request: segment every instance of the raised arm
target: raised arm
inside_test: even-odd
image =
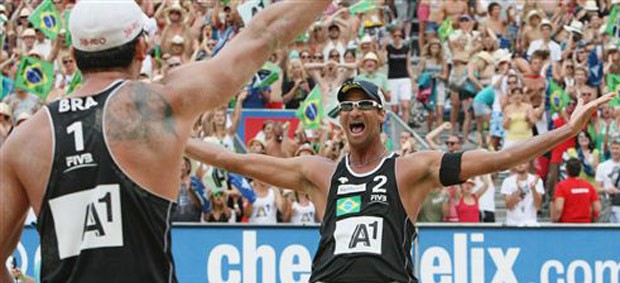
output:
[[[397,173],[403,179],[399,182],[417,190],[425,196],[432,188],[457,184],[473,177],[509,169],[517,165],[532,159],[550,150],[567,139],[575,136],[583,129],[598,106],[608,103],[616,93],[610,93],[584,105],[581,98],[570,120],[565,126],[536,137],[530,138],[512,146],[497,152],[492,152],[485,150],[474,150],[463,153],[459,161],[458,155],[449,155],[434,151],[423,151],[401,158],[402,165]]]
[[[324,176],[325,168],[331,168],[335,169],[336,164],[326,159],[314,157],[280,158],[257,154],[237,154],[223,149],[221,146],[192,139],[188,143],[186,149],[186,154],[190,157],[198,161],[232,172],[253,178],[278,187],[292,189],[297,191],[309,193],[318,191],[326,193],[329,187],[329,177]],[[322,175],[316,172],[322,172]]]
[[[302,2],[296,1],[286,1],[273,4],[258,13],[251,23],[211,60],[204,62],[195,62],[179,68],[168,75],[162,82],[165,86],[175,111],[175,116],[184,116],[191,124],[200,113],[226,103],[263,65],[274,51],[290,42],[310,25],[313,21],[327,6],[332,1],[324,0],[315,0]]]

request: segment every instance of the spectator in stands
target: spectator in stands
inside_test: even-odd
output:
[[[559,44],[552,39],[553,28],[553,24],[547,19],[543,19],[539,26],[541,38],[536,40],[532,41],[527,50],[527,56],[530,57],[538,50],[549,50],[550,52],[552,62],[559,62],[562,58],[562,50]],[[536,14],[533,14],[532,17],[536,17]]]
[[[536,120],[531,104],[527,103],[522,88],[517,87],[512,90],[509,97],[510,101],[504,109],[504,117],[503,126],[505,130],[505,136],[504,147],[508,147],[532,136],[532,131],[531,129]]]
[[[418,214],[417,222],[444,222],[445,217],[449,214],[449,202],[450,196],[448,191],[441,188],[437,188],[431,191],[423,203]]]
[[[423,50],[424,52],[418,64],[418,73],[420,77],[425,74],[429,75],[432,79],[430,86],[431,94],[426,103],[426,109],[429,110],[428,124],[429,132],[432,128],[433,123],[435,120],[437,125],[443,124],[443,111],[445,103],[446,95],[445,83],[448,79],[449,70],[447,62],[444,56],[440,40],[434,39],[434,40],[430,40]],[[403,118],[404,122],[409,122],[408,121]],[[418,91],[423,91],[423,89],[419,89]],[[429,100],[434,98],[434,100]]]
[[[489,186],[486,179],[487,178],[483,179],[481,188],[474,192],[473,189],[477,183],[475,179],[469,179],[464,183],[459,186],[459,190],[457,190],[457,195],[458,203],[456,206],[459,222],[464,223],[476,223],[480,222],[480,215],[479,200],[481,196],[485,193]]]
[[[494,184],[492,175],[488,174],[477,178],[475,187],[471,190],[477,194],[480,192],[478,201],[479,205],[480,215],[480,222],[490,223],[494,223],[496,221],[495,214],[496,209],[495,202],[495,195],[496,189]]]
[[[256,195],[256,198],[254,202],[246,202],[244,207],[245,215],[248,215],[248,222],[254,224],[277,224],[277,213],[285,214],[284,208],[285,202],[278,188],[269,185],[260,181],[254,180],[252,183],[252,187]],[[282,218],[286,219],[289,217],[284,217]]]
[[[529,173],[530,163],[524,163],[515,167],[511,176],[507,177],[502,183],[501,192],[504,195],[507,209],[506,224],[513,226],[530,226],[538,224],[537,217],[537,212],[541,209],[542,197],[545,191],[542,182],[539,177]]]
[[[216,189],[209,191],[209,198],[211,202],[211,212],[204,214],[204,221],[209,222],[232,223],[236,223],[236,215],[234,209],[227,206],[228,198],[228,192],[225,190]]]
[[[314,205],[311,201],[308,194],[301,193],[297,192],[293,192],[291,195],[292,199],[290,202],[290,219],[290,223],[299,225],[304,224],[309,224],[316,223],[320,221],[318,214],[316,214],[316,209]],[[297,151],[295,155],[296,157],[303,156],[315,155],[315,152],[311,145],[307,144],[303,144]]]
[[[282,86],[283,102],[286,106],[287,109],[297,109],[306,98],[315,85],[314,81],[309,78],[304,68],[302,61],[298,59],[292,59],[288,61],[288,68],[286,74],[287,76]]]
[[[409,122],[410,103],[412,94],[413,78],[413,70],[410,55],[409,57],[410,50],[409,46],[403,41],[403,32],[401,28],[394,28],[391,32],[392,41],[386,46],[387,56],[388,78],[388,82],[392,95],[390,103],[392,107],[392,111],[396,113],[400,113],[400,116],[405,123]],[[439,65],[444,68],[445,72],[440,72],[441,76],[447,78],[447,66]],[[443,58],[440,58],[439,63],[443,62]]]
[[[602,205],[603,207],[601,215],[601,221],[608,221],[614,223],[620,223],[620,138],[617,137],[612,140],[610,145],[611,159],[608,160],[602,163],[597,167],[596,176],[596,180],[600,189],[603,194],[602,198]]]
[[[22,88],[16,88],[16,92],[5,97],[3,101],[5,103],[9,106],[13,114],[13,121],[17,121],[17,117],[22,113],[25,113],[29,115],[33,115],[38,109],[42,107],[43,103],[40,98],[35,95],[28,92]]]
[[[407,131],[403,131],[400,135],[400,139],[399,141],[400,145],[398,153],[400,156],[404,156],[418,151],[417,144],[416,140],[413,138],[412,133]]]
[[[562,157],[567,149],[575,147],[575,138],[570,138],[558,146],[552,149],[548,175],[547,180],[547,199],[550,200],[553,198],[553,189],[555,188],[555,184],[559,181],[560,173],[560,167],[563,161]],[[553,119],[553,127],[556,128],[562,127],[570,118],[577,104],[577,100],[572,99],[559,115]]]
[[[364,57],[362,64],[363,74],[358,75],[355,79],[358,80],[362,80],[374,83],[376,85],[382,90],[386,99],[391,98],[391,91],[388,82],[387,76],[379,71],[380,63],[376,53],[372,52],[368,52]]]
[[[177,200],[177,205],[171,216],[171,221],[176,222],[200,222],[202,218],[202,210],[204,203],[202,203],[202,197],[197,193],[196,189],[191,186],[191,180],[190,175],[192,168],[190,160],[184,156],[181,171],[181,183]]]
[[[569,159],[574,158],[581,162],[579,177],[594,186],[596,185],[595,178],[596,169],[599,163],[600,156],[599,151],[595,148],[595,144],[590,136],[586,131],[582,131],[577,137],[577,144],[576,148],[569,148],[565,153],[563,158],[568,161]],[[568,167],[566,167],[566,171],[568,171]]]
[[[601,204],[598,198],[598,194],[592,185],[583,179],[578,177],[581,171],[581,161],[575,158],[572,158],[567,161],[566,167],[568,178],[557,184],[554,194],[554,202],[551,211],[551,217],[553,222],[571,223],[589,223],[597,220],[601,209]]]

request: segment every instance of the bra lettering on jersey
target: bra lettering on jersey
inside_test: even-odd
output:
[[[69,111],[74,112],[79,110],[80,111],[88,110],[94,106],[96,106],[99,104],[91,97],[87,97],[83,98],[65,98],[59,102],[59,113],[64,113]]]

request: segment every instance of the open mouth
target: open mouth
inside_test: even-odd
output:
[[[365,124],[362,122],[351,122],[349,126],[350,130],[353,134],[359,134],[363,132],[365,128]]]

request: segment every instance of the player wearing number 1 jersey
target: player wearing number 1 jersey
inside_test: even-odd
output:
[[[338,93],[340,120],[349,141],[350,152],[339,164],[319,157],[308,156],[286,159],[253,154],[243,155],[221,150],[218,146],[191,139],[186,152],[195,159],[232,172],[237,172],[279,187],[292,189],[309,194],[323,220],[320,230],[321,236],[320,245],[314,259],[311,278],[301,279],[313,282],[415,282],[409,253],[413,236],[413,225],[424,199],[433,188],[456,184],[475,176],[510,168],[547,151],[557,144],[578,133],[597,106],[607,102],[613,97],[611,93],[587,104],[580,103],[568,123],[563,127],[498,152],[478,150],[455,154],[432,151],[424,151],[401,157],[396,157],[387,153],[380,139],[381,128],[386,118],[384,98],[377,86],[364,81],[354,81],[343,85]]]
[[[84,84],[69,98],[65,98],[41,110],[11,135],[1,149],[0,158],[0,262],[4,262],[17,245],[28,206],[32,206],[39,218],[37,227],[41,237],[41,282],[176,282],[170,246],[170,218],[180,181],[179,174],[183,152],[194,122],[201,113],[226,103],[266,61],[271,54],[306,29],[331,1],[316,0],[299,3],[295,1],[284,1],[268,6],[214,58],[208,61],[189,64],[171,71],[160,84],[144,84],[136,80],[149,48],[144,30],[146,17],[134,0],[79,0],[72,11],[70,22],[74,58],[84,77]],[[12,282],[7,269],[0,267],[0,283]]]

